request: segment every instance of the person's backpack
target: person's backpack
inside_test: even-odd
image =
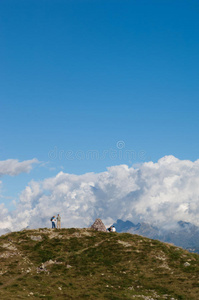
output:
[[[51,217],[50,221],[54,220],[53,219],[53,217]]]

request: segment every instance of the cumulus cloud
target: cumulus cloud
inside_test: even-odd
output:
[[[39,161],[35,158],[33,159],[20,162],[16,159],[10,159],[2,161],[0,161],[0,177],[5,175],[9,175],[14,176],[18,175],[21,173],[27,173],[32,169],[32,165],[35,163],[39,163]]]
[[[134,166],[130,167],[123,165],[109,167],[106,172],[98,173],[88,173],[81,175],[74,175],[61,172],[54,177],[46,179],[40,182],[32,181],[22,192],[15,211],[4,217],[10,229],[18,229],[28,226],[35,228],[40,227],[50,227],[50,216],[60,213],[62,217],[62,225],[65,227],[86,227],[92,224],[97,217],[101,218],[107,226],[118,219],[129,220],[135,223],[144,221],[159,226],[174,226],[179,220],[188,221],[193,223],[199,226],[199,160],[193,162],[186,160],[180,160],[172,156],[165,156],[156,163],[152,162],[147,162],[136,167]]]

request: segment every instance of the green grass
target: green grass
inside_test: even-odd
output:
[[[199,285],[198,281],[199,267],[199,255],[190,253],[180,248],[142,237],[125,233],[121,234],[116,233],[112,234],[83,229],[72,229],[52,230],[27,230],[20,232],[15,232],[0,238],[0,254],[9,251],[1,246],[10,239],[12,244],[18,249],[18,254],[0,260],[0,268],[3,272],[0,281],[0,299],[68,299],[79,299],[100,300],[107,299],[120,300],[141,299],[141,295],[160,300],[166,299],[162,296],[167,294],[169,299],[173,298],[181,300],[199,300]],[[58,263],[46,265],[46,271],[37,273],[38,267],[50,260]],[[30,235],[42,235],[42,241],[33,241]],[[183,266],[186,261],[190,263],[189,267]],[[32,292],[32,297],[27,295]],[[158,293],[157,299],[154,293]]]

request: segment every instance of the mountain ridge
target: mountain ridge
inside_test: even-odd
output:
[[[113,225],[115,226],[118,232],[126,232],[141,235],[150,238],[159,240],[163,242],[168,242],[192,252],[199,253],[199,227],[189,222],[181,221],[177,222],[176,227],[171,229],[166,229],[156,226],[144,222],[135,224],[130,221],[123,221],[119,218]]]

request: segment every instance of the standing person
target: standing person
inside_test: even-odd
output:
[[[51,219],[52,223],[52,228],[56,228],[55,224],[56,220],[55,216],[54,215]]]
[[[61,229],[61,217],[58,213],[57,218],[57,229]]]

